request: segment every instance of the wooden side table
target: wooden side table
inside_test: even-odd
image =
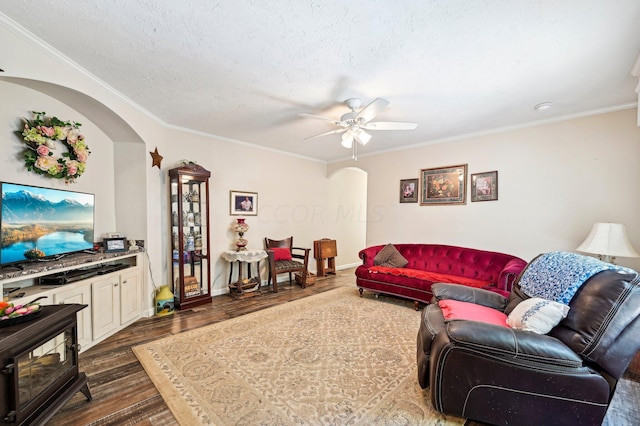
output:
[[[336,240],[326,239],[322,239],[314,241],[314,258],[316,259],[317,267],[317,275],[322,278],[328,274],[336,274],[335,262],[335,258],[337,255],[337,249]],[[325,259],[327,261],[327,265],[325,268]]]
[[[221,257],[230,264],[229,279],[228,283],[229,289],[229,294],[233,297],[237,299],[258,295],[261,283],[260,272],[260,260],[267,258],[267,253],[263,250],[246,250],[240,251],[229,250],[222,252]],[[236,282],[232,282],[233,270],[233,265],[238,262],[238,270]],[[247,263],[247,277],[243,278],[243,272],[242,263]],[[256,264],[256,276],[252,278],[251,267],[252,264]]]

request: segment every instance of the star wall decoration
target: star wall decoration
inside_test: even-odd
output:
[[[163,158],[158,152],[157,146],[153,152],[149,152],[152,158],[152,167],[157,166],[160,170],[161,168],[161,162]]]

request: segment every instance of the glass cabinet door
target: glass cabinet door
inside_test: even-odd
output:
[[[59,381],[65,376],[71,375],[76,365],[74,356],[75,350],[74,329],[68,329],[45,343],[16,357],[16,365],[18,366],[19,388],[17,405],[20,411],[26,410],[26,406],[43,393],[50,386]]]
[[[210,285],[209,233],[209,172],[199,166],[192,164],[169,171],[170,181],[172,282],[174,287],[175,307],[182,309],[206,303],[211,302]]]

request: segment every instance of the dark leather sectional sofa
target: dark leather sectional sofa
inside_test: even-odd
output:
[[[454,300],[481,305],[508,314],[520,303],[530,297],[521,290],[520,283],[525,269],[508,298],[484,290],[446,284],[434,285],[434,302],[424,309],[417,339],[418,380],[423,388],[429,387],[432,405],[441,412],[496,425],[600,425],[616,388],[616,384],[640,346],[640,277],[632,271],[604,270],[587,279],[570,301],[568,315],[546,334],[541,334],[482,322],[466,320],[445,321],[439,303],[443,300]]]

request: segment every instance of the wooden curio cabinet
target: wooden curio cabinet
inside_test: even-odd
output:
[[[209,184],[210,172],[195,164],[191,164],[169,170],[170,187],[171,247],[172,282],[176,308],[185,309],[211,302],[209,218]]]

